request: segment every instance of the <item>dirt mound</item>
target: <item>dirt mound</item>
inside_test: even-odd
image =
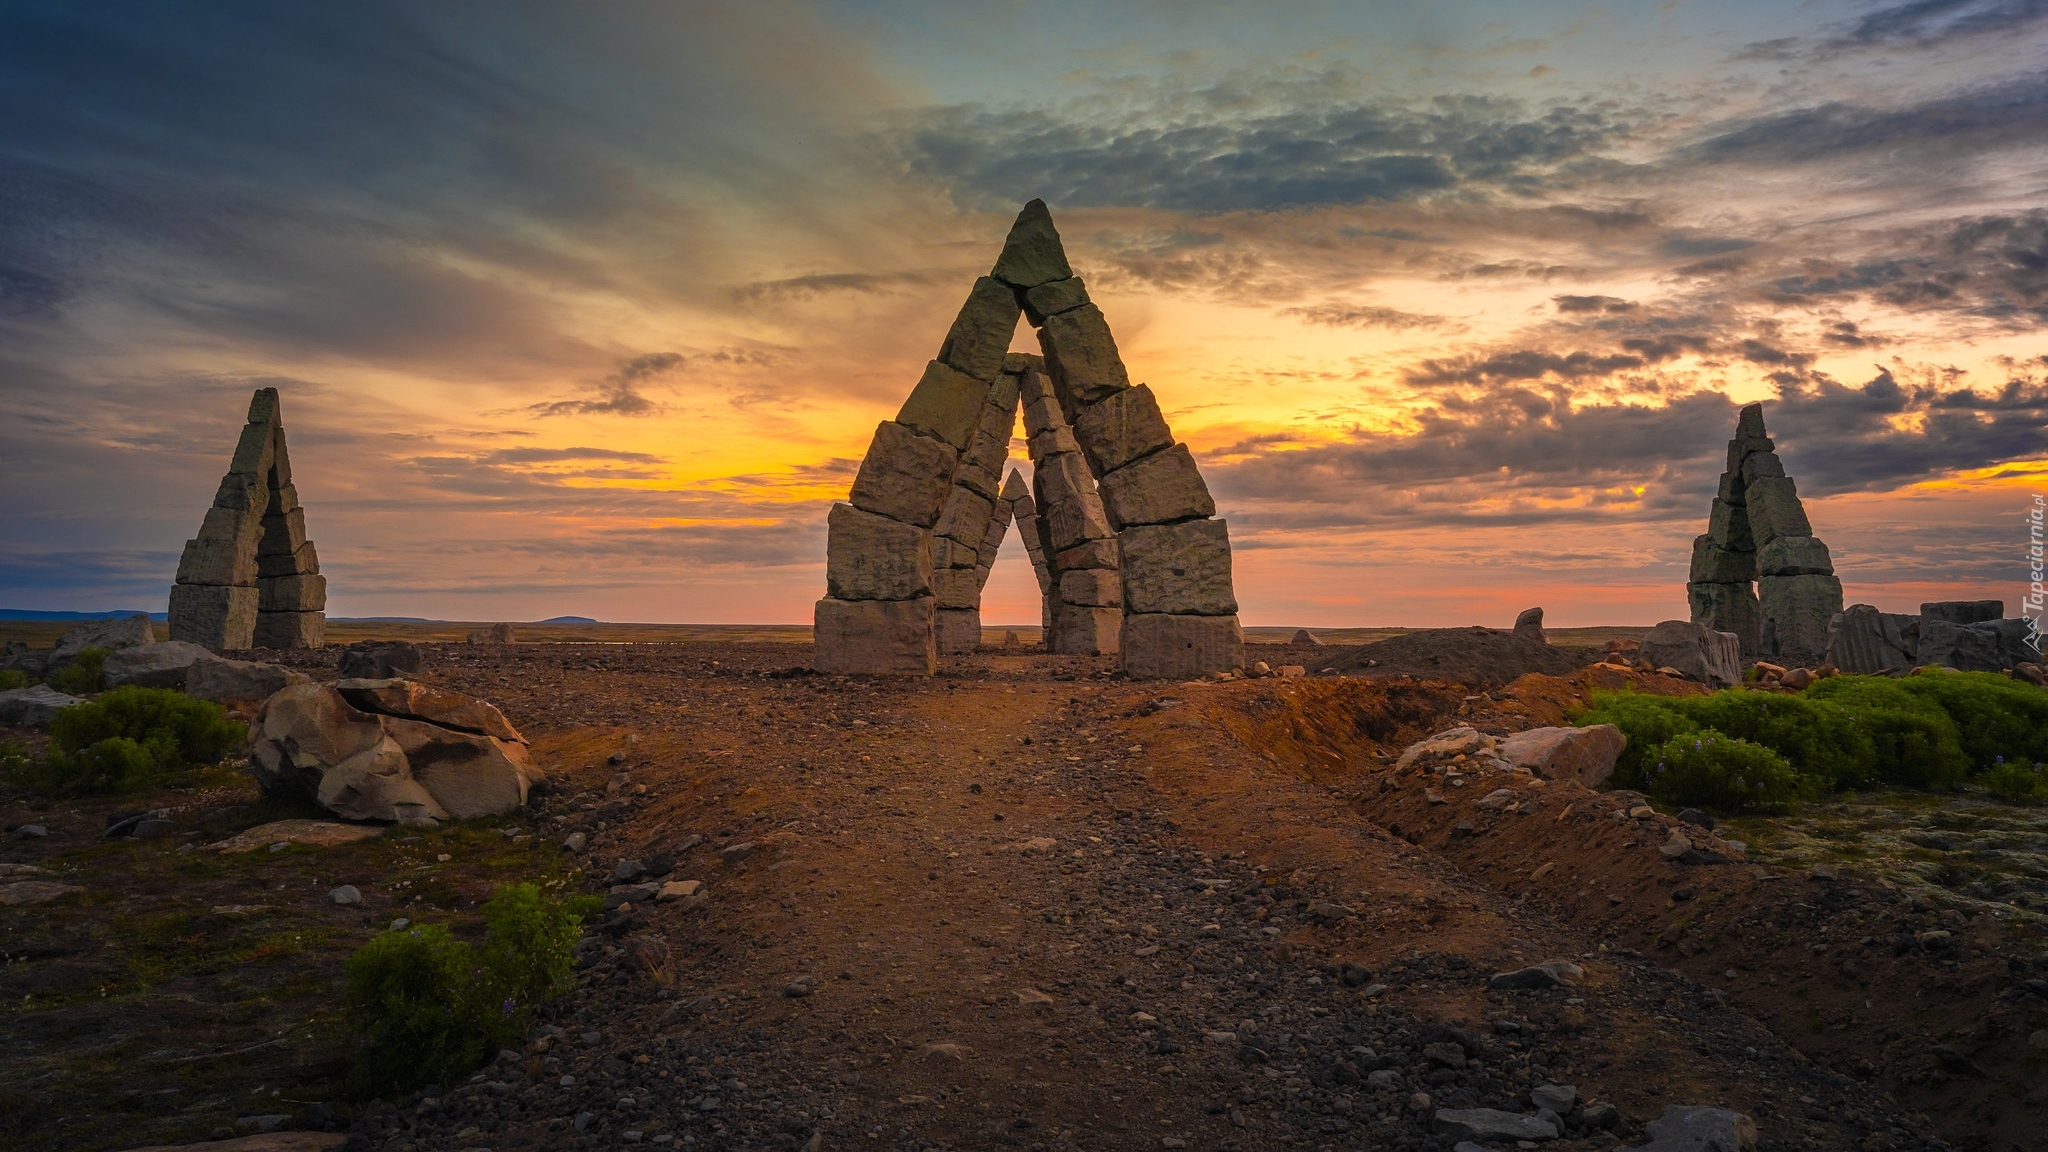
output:
[[[1529,673],[1562,675],[1600,659],[1599,649],[1549,645],[1499,629],[1469,627],[1423,630],[1339,651],[1320,663],[1346,674],[1371,676],[1404,674],[1445,679],[1484,689],[1500,686]]]

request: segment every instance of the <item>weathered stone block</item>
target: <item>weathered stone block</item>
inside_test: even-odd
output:
[[[1732,685],[1741,679],[1741,659],[1738,638],[1733,634],[1693,622],[1672,620],[1659,623],[1640,641],[1638,656],[1657,667],[1672,667],[1685,677],[1717,687]]]
[[[1831,575],[1833,571],[1829,552],[1824,543],[1812,536],[1780,536],[1763,545],[1756,557],[1761,576],[1802,575]]]
[[[1063,411],[1072,414],[1130,386],[1127,372],[1118,354],[1109,326],[1097,306],[1089,304],[1047,318],[1039,334],[1048,370]]]
[[[1053,281],[1030,289],[1023,293],[1024,310],[1027,318],[1034,326],[1043,326],[1047,317],[1077,308],[1090,302],[1085,286],[1079,276]]]
[[[1134,525],[1159,524],[1215,515],[1215,504],[1186,445],[1179,444],[1141,459],[1103,477],[1100,483],[1101,498],[1111,526],[1120,528]]]
[[[968,462],[962,464],[955,478],[955,486],[967,488],[992,501],[997,499],[998,486],[994,472],[975,463]]]
[[[195,585],[248,585],[256,580],[258,567],[254,541],[200,538],[186,541],[175,578],[177,583]]]
[[[275,460],[275,429],[269,422],[244,424],[228,472],[232,474],[241,473],[257,478],[258,482],[266,484]]]
[[[1043,509],[1093,496],[1096,492],[1095,481],[1089,471],[1084,458],[1077,451],[1038,458],[1035,462],[1034,486],[1038,505]]]
[[[260,517],[270,505],[272,493],[261,477],[249,473],[231,472],[224,475],[213,502],[213,507],[238,511],[252,511]]]
[[[1811,537],[1813,532],[1797,495],[1794,482],[1788,477],[1761,477],[1746,486],[1746,511],[1752,536],[1759,551],[1778,537]]]
[[[1054,602],[1049,604],[1050,633],[1047,644],[1050,652],[1066,655],[1110,655],[1119,652],[1122,610],[1111,607],[1096,607]]]
[[[970,567],[972,563],[971,557],[978,557],[978,550],[970,550],[966,545],[945,537],[933,537],[932,542],[932,568],[934,572],[948,568]]]
[[[1072,428],[1060,426],[1048,430],[1030,439],[1028,447],[1030,457],[1035,465],[1054,456],[1073,454],[1080,460],[1080,445]]]
[[[261,508],[235,509],[209,507],[203,515],[198,538],[212,540],[231,540],[244,543],[253,548],[261,539],[265,527]]]
[[[937,519],[952,484],[959,454],[944,441],[920,434],[906,425],[891,421],[880,424],[855,479],[849,498],[855,507],[920,527],[930,527]]]
[[[1747,404],[1739,410],[1736,433],[1737,439],[1750,438],[1760,438],[1767,435],[1763,418],[1763,408],[1761,402]]]
[[[1746,484],[1739,471],[1721,473],[1717,490],[1717,498],[1726,503],[1738,506],[1744,505],[1745,499]]]
[[[1710,533],[1695,537],[1689,576],[1691,583],[1734,583],[1752,581],[1757,575],[1756,555],[1752,552],[1734,552],[1716,545]]]
[[[1059,590],[1061,601],[1071,605],[1093,607],[1122,607],[1124,602],[1119,575],[1115,570],[1095,568],[1066,571],[1061,572]]]
[[[1045,435],[1053,430],[1067,427],[1064,415],[1060,409],[1056,398],[1049,395],[1023,402],[1022,414],[1027,440],[1034,440]]]
[[[1763,655],[1808,665],[1818,663],[1826,648],[1828,623],[1843,608],[1841,582],[1833,575],[1797,575],[1760,578],[1759,584]]]
[[[1013,288],[991,277],[984,277],[977,280],[940,350],[939,360],[985,383],[993,382],[1001,372],[1005,356],[1014,336],[1021,308]]]
[[[302,509],[294,485],[287,483],[280,487],[270,488],[269,498],[265,514],[283,514]]]
[[[899,411],[897,422],[938,438],[958,451],[964,451],[972,442],[973,435],[978,427],[989,389],[989,383],[935,360],[929,362],[920,380]]]
[[[317,610],[303,611],[259,611],[252,632],[252,647],[278,649],[319,648],[324,645],[325,613]]]
[[[1025,206],[1016,219],[991,275],[1019,288],[1029,288],[1052,281],[1070,278],[1072,274],[1059,237],[1043,200],[1034,199]]]
[[[1781,460],[1772,452],[1746,454],[1742,465],[1741,474],[1742,483],[1746,486],[1758,479],[1769,479],[1784,478],[1786,474]]]
[[[1044,371],[1043,359],[1040,355],[1023,352],[1009,352],[1004,357],[1002,371],[1005,375],[1020,376],[1027,372],[1035,371],[1040,373]]]
[[[185,686],[188,670],[194,661],[211,656],[204,647],[189,642],[167,641],[124,648],[110,652],[105,658],[103,672],[107,687],[112,688],[127,685],[181,689]]]
[[[2001,599],[1971,601],[1923,602],[1920,606],[1920,614],[1924,620],[1932,621],[1936,620],[1965,625],[2002,619],[2005,615],[2005,605]]]
[[[904,601],[846,601],[829,598],[818,600],[814,612],[814,670],[827,673],[931,675],[936,669],[935,606],[930,596]]]
[[[980,432],[1006,444],[1011,438],[1015,428],[1020,400],[1020,375],[1005,372],[990,384],[979,426]]]
[[[935,631],[937,650],[941,655],[954,655],[974,652],[981,642],[982,628],[979,610],[971,608],[961,609],[938,608],[935,613]]]
[[[1173,445],[1172,436],[1148,385],[1140,384],[1087,407],[1077,415],[1073,430],[1096,475],[1106,476],[1141,458]]]
[[[1541,644],[1548,644],[1547,635],[1543,626],[1544,612],[1541,607],[1532,607],[1518,614],[1512,629],[1512,635]]]
[[[1208,519],[1165,525],[1136,526],[1122,530],[1118,535],[1125,610],[1138,614],[1234,616],[1237,611],[1232,582],[1231,554],[1225,521]]]
[[[1729,552],[1755,552],[1755,543],[1746,508],[1716,498],[1711,509],[1707,537],[1717,546]]]
[[[272,577],[296,574],[310,574],[318,571],[317,552],[313,543],[309,541],[302,547],[289,555],[268,556],[258,555],[255,560],[258,578]]]
[[[257,547],[258,554],[268,555],[291,555],[307,543],[303,509],[278,516],[265,515],[261,521],[262,535]]]
[[[993,511],[992,501],[968,488],[956,486],[951,491],[939,518],[935,523],[933,534],[957,541],[971,549],[978,549]]]
[[[1865,675],[1912,667],[1917,663],[1921,618],[1909,615],[1885,613],[1870,605],[1851,605],[1829,621],[1823,661],[1845,673]]]
[[[1961,624],[1942,619],[1922,620],[1917,661],[1924,664],[1938,664],[1966,671],[1998,672],[2013,668],[2022,663],[2038,663],[2042,655],[2028,642],[2032,634],[2027,617],[2014,617]]]
[[[1052,506],[1041,519],[1044,534],[1052,552],[1056,555],[1078,546],[1088,540],[1108,538],[1114,534],[1098,500],[1072,499]]]
[[[1692,622],[1716,631],[1737,635],[1739,654],[1744,657],[1758,656],[1762,650],[1761,616],[1757,595],[1748,583],[1689,583],[1687,589]]]
[[[1087,540],[1056,553],[1056,566],[1062,572],[1080,569],[1114,569],[1119,567],[1120,559],[1118,540],[1114,537]]]
[[[936,608],[955,609],[976,608],[979,604],[979,586],[972,567],[938,569],[932,574]]]
[[[258,590],[252,585],[233,586],[174,584],[170,592],[168,625],[169,639],[190,642],[215,650],[251,648],[258,607]]]
[[[326,601],[326,584],[324,576],[318,574],[285,576],[261,579],[257,582],[260,612],[318,612],[324,610]]]
[[[1205,616],[1127,613],[1123,619],[1121,638],[1122,661],[1125,674],[1132,679],[1191,678],[1241,668],[1244,662],[1242,632],[1236,616]]]
[[[845,504],[834,504],[828,514],[827,580],[829,597],[840,600],[906,601],[930,595],[934,560],[934,540],[930,531]]]

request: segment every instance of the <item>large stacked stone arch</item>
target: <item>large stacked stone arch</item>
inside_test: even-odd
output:
[[[1736,635],[1742,655],[1803,664],[1819,663],[1827,647],[1829,622],[1843,607],[1843,592],[1826,545],[1815,536],[1805,510],[1765,428],[1760,402],[1743,407],[1710,515],[1708,532],[1695,538],[1687,591],[1693,622]]]
[[[168,618],[169,638],[219,649],[320,647],[324,642],[325,580],[319,572],[316,549],[306,535],[304,516],[293,481],[277,388],[261,388],[254,393],[245,425],[229,467],[196,537],[186,543],[170,598]]]
[[[1240,667],[1244,663],[1227,532],[1189,450],[1174,439],[1148,386],[1131,384],[1105,319],[1071,269],[1045,204],[1035,199],[1021,211],[989,276],[977,280],[943,344],[894,420],[880,424],[845,503],[834,505],[828,520],[827,596],[815,609],[816,668],[827,672],[932,674],[939,652],[966,650],[979,640],[978,598],[1008,519],[1038,539],[1032,556],[1046,595],[1047,646],[1055,651],[1120,653],[1125,672],[1135,677],[1188,677]],[[1022,406],[1034,469],[1033,492],[999,483],[1018,406]],[[1037,330],[1043,358],[1008,353],[1020,312]]]

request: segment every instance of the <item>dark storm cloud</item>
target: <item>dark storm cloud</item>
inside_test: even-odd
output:
[[[895,142],[910,169],[992,203],[1012,203],[1025,192],[1065,207],[1132,206],[1217,212],[1402,201],[1474,186],[1533,189],[1547,169],[1614,144],[1635,128],[1635,121],[1603,103],[1533,108],[1519,101],[1469,95],[1410,105],[1390,101],[1331,104],[1307,99],[1297,106],[1247,114],[1226,106],[1193,114],[1111,122],[1038,111],[997,110],[971,106],[936,109],[919,116],[898,131]]]
[[[1809,163],[1849,157],[1909,152],[1954,154],[1989,147],[2040,144],[2048,117],[2048,72],[2003,79],[1987,86],[1887,108],[1835,101],[1716,125],[1701,140],[1678,151],[1671,160],[1678,164],[1762,164]],[[1900,176],[1927,174],[1901,170]]]
[[[901,288],[922,286],[934,282],[934,276],[917,272],[889,273],[819,273],[742,285],[732,290],[733,299],[745,303],[776,301],[806,300],[835,293],[872,294]]]
[[[1282,309],[1280,315],[1296,317],[1311,323],[1329,327],[1399,330],[1442,327],[1449,322],[1442,316],[1406,312],[1386,307],[1344,304],[1339,301]]]

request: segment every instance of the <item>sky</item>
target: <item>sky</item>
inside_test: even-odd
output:
[[[1130,366],[1195,453],[1230,530],[1244,623],[1289,626],[1506,624],[1535,604],[1555,627],[1685,618],[1684,580],[1740,405],[1757,400],[1852,602],[1911,612],[1924,600],[2022,596],[2027,507],[2048,481],[2048,10],[2041,0],[1580,3],[822,3],[0,4],[0,608],[161,610],[257,387],[279,387],[299,492],[337,616],[805,623],[823,590],[824,525],[878,422],[892,417],[1025,200],[1043,197]],[[1037,590],[1013,532],[984,596],[986,623],[1036,623]]]

